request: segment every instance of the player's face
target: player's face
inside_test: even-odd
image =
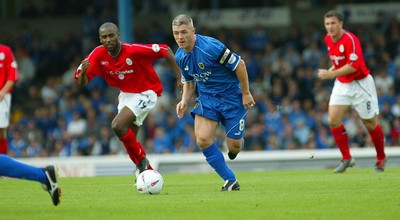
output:
[[[333,17],[325,17],[324,20],[324,25],[327,32],[333,39],[335,39],[339,38],[342,33],[342,28],[343,22],[341,21],[336,17],[332,16]]]
[[[115,51],[119,49],[119,40],[120,34],[115,29],[111,28],[104,28],[99,31],[99,36],[101,44],[109,51],[111,52]]]
[[[191,51],[193,48],[195,39],[194,36],[195,30],[194,28],[187,25],[181,25],[179,26],[174,26],[172,27],[173,31],[173,35],[176,42],[179,47],[180,48],[184,49],[187,52]]]

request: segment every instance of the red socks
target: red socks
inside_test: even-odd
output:
[[[342,125],[336,128],[330,128],[336,143],[341,152],[342,156],[342,160],[347,160],[351,158],[348,141],[348,136],[345,129],[345,128],[343,124]],[[381,127],[379,124],[371,131],[369,131],[371,138],[376,150],[377,156],[376,158],[378,163],[379,162],[384,161],[386,157],[384,150],[384,135]]]
[[[6,156],[8,147],[7,139],[0,139],[0,154],[5,154]]]
[[[369,131],[371,138],[376,150],[377,156],[377,162],[381,162],[385,160],[386,156],[384,150],[384,135],[381,127],[379,124],[371,131]]]
[[[139,142],[137,141],[136,136],[132,130],[131,129],[127,129],[129,130],[124,134],[124,136],[119,138],[123,143],[129,156],[133,162],[137,165],[141,159],[142,160],[146,155],[146,151],[145,150]],[[153,168],[149,165],[148,169],[152,169]]]
[[[347,160],[351,159],[350,151],[349,146],[349,142],[348,135],[345,128],[343,124],[339,126],[340,127],[330,129],[334,138],[335,141],[342,155],[342,160]]]

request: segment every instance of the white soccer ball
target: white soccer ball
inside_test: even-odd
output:
[[[157,194],[161,192],[163,187],[164,182],[163,178],[161,174],[154,170],[146,170],[144,171],[138,175],[136,182],[136,186],[139,193],[144,194]]]

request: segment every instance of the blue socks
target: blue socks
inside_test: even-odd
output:
[[[206,148],[202,150],[202,152],[206,158],[206,160],[214,169],[222,179],[227,180],[236,180],[235,174],[233,172],[227,165],[223,156],[223,155],[217,146],[213,143],[213,144]]]
[[[25,164],[14,159],[6,155],[0,155],[0,176],[5,176],[15,178],[37,181],[41,183],[46,183],[47,179],[46,175],[43,169],[26,164]]]

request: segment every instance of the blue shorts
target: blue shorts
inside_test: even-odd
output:
[[[195,106],[191,112],[193,119],[196,115],[200,115],[212,120],[216,121],[222,124],[225,128],[227,137],[234,139],[239,139],[243,137],[245,130],[247,111],[244,107],[242,103],[242,95],[240,91],[234,94],[229,94],[222,96],[200,95],[196,100]]]

